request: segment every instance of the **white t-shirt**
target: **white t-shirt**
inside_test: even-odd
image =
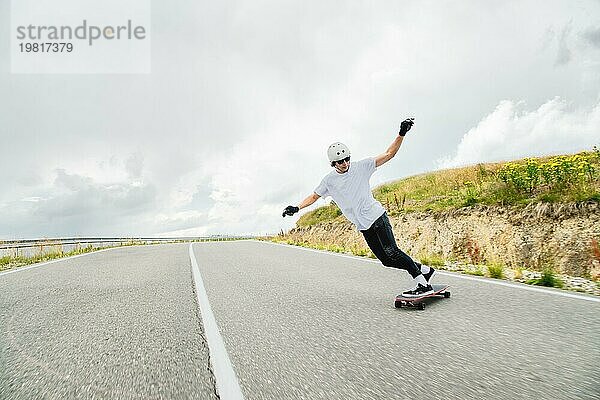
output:
[[[314,192],[322,197],[331,196],[348,220],[355,224],[359,230],[365,230],[371,227],[374,221],[386,212],[382,204],[373,198],[369,182],[371,175],[376,171],[375,158],[368,158],[355,162],[351,162],[349,168],[346,173],[339,173],[335,170],[326,175]]]

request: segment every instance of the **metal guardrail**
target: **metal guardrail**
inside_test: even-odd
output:
[[[0,240],[0,250],[30,248],[44,246],[77,245],[80,244],[96,244],[119,243],[135,243],[139,242],[148,243],[170,243],[179,242],[202,241],[220,241],[233,240],[254,239],[254,236],[235,236],[213,235],[214,236],[192,237],[166,237],[162,238],[158,237],[121,237],[109,238],[103,237],[59,238],[26,239],[8,240]]]

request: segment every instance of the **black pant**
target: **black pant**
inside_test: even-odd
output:
[[[375,221],[369,229],[361,231],[369,247],[378,259],[382,262],[384,266],[407,270],[412,277],[414,278],[421,274],[420,264],[413,261],[411,257],[406,254],[398,248],[387,214],[385,213]]]

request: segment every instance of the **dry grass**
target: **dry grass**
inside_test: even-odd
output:
[[[404,212],[439,211],[456,209],[477,204],[490,205],[524,205],[540,202],[582,202],[591,201],[600,202],[600,153],[595,147],[593,152],[586,152],[571,156],[553,156],[507,162],[481,164],[465,167],[444,170],[418,175],[387,183],[377,187],[373,191],[374,197],[383,204],[390,215],[397,215]],[[503,181],[503,173],[508,166],[516,168],[517,173],[523,173],[519,165],[526,163],[541,168],[546,164],[554,162],[558,159],[562,159],[563,163],[586,159],[592,167],[588,178],[579,185],[570,184],[557,187],[546,184],[540,179],[538,185],[525,192],[517,190],[510,182]],[[332,204],[315,210],[302,216],[297,223],[300,228],[328,221],[333,221],[340,217],[341,213],[336,205]]]

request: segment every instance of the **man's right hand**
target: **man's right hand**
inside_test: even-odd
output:
[[[286,215],[291,216],[298,212],[299,211],[299,207],[293,206],[289,205],[291,206],[287,206],[284,210],[282,216],[285,217]]]

